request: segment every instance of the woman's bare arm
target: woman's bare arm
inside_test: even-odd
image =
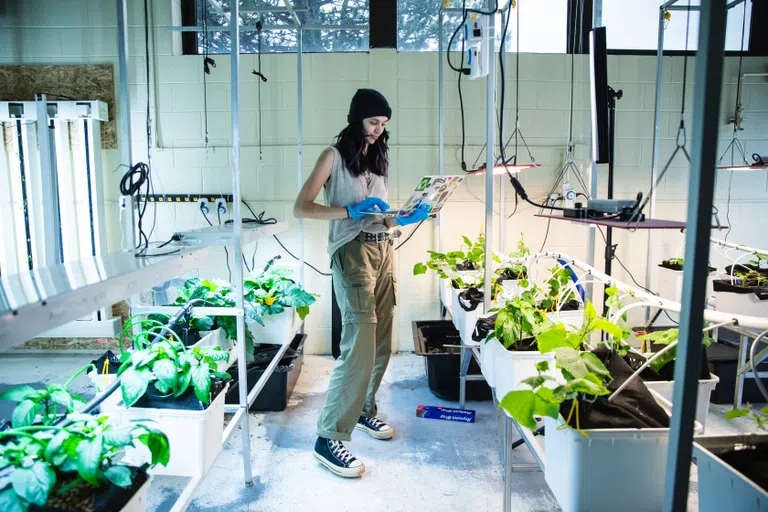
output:
[[[323,187],[330,179],[334,156],[333,149],[327,148],[319,157],[312,172],[302,187],[294,205],[294,216],[298,218],[306,218],[322,220],[328,220],[345,219],[349,217],[346,208],[324,206],[315,202],[319,194]]]

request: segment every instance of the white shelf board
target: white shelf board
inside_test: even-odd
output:
[[[5,349],[24,342],[40,334],[77,319],[101,308],[108,307],[151,286],[193,270],[205,264],[213,254],[207,249],[183,249],[171,255],[148,258],[137,258],[131,252],[118,252],[99,257],[85,259],[0,277],[0,349]]]
[[[183,247],[234,246],[233,228],[234,223],[215,226],[211,226],[195,230],[175,233],[174,237],[178,236],[180,239],[171,244],[176,247]],[[242,231],[242,245],[248,244],[284,231],[288,229],[288,223],[285,221],[281,221],[274,224],[266,224],[244,223]]]

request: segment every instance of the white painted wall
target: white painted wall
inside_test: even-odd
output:
[[[379,50],[364,54],[312,54],[304,56],[304,176],[308,175],[317,156],[343,127],[349,101],[357,87],[375,87],[392,103],[390,200],[403,201],[422,175],[437,172],[437,54]],[[208,118],[211,146],[206,152],[203,142],[203,74],[201,57],[172,55],[170,0],[155,0],[150,96],[154,131],[152,157],[156,193],[230,192],[229,56],[216,56],[217,67],[208,78]],[[270,80],[262,86],[263,159],[259,159],[257,83],[255,55],[241,56],[241,153],[243,194],[257,212],[288,220],[292,228],[280,238],[291,250],[298,251],[297,223],[291,212],[297,188],[296,55],[264,55],[263,72]],[[117,62],[114,3],[90,0],[63,3],[50,0],[9,6],[0,19],[0,64]],[[541,168],[520,177],[531,197],[544,197],[562,162],[568,124],[570,55],[520,55],[520,126]],[[609,83],[625,92],[617,107],[616,197],[633,197],[640,189],[646,194],[650,184],[654,100],[655,56],[610,56]],[[437,284],[433,277],[411,277],[411,269],[437,242],[437,230],[426,224],[398,254],[399,300],[396,347],[400,350],[412,350],[411,321],[438,317]],[[768,208],[767,173],[733,173],[730,214],[733,229],[728,240],[768,248],[765,219]],[[143,2],[131,1],[129,10],[132,137],[135,159],[146,161]],[[470,177],[445,210],[446,248],[458,247],[461,235],[476,236],[483,227],[483,204],[471,194],[482,197],[483,177]],[[768,85],[760,79],[749,79],[744,87],[745,131],[739,133],[749,152],[768,154]],[[665,58],[660,163],[674,150],[682,89],[682,58]],[[330,280],[307,270],[308,288],[322,296],[308,320],[308,352],[330,352]],[[688,168],[682,159],[674,162],[658,193],[658,217],[685,220]],[[484,141],[484,82],[464,83],[468,164],[472,164]],[[577,57],[574,133],[579,167],[584,168],[589,131],[588,64],[585,57]],[[460,139],[458,100],[455,77],[446,73],[446,173],[461,173],[457,156]],[[175,231],[204,226],[204,221],[193,205],[159,205],[154,240],[165,240]],[[508,250],[522,231],[533,250],[541,248],[548,222],[533,217],[534,209],[521,203],[514,217],[504,221]],[[647,234],[619,232],[614,236],[620,258],[640,283],[644,284]],[[551,223],[546,248],[586,257],[586,228],[556,221]],[[120,247],[117,214],[118,150],[104,151],[105,185],[113,248]],[[307,259],[320,269],[328,270],[325,222],[306,221],[305,244]],[[723,120],[734,110],[738,58],[726,59]],[[654,237],[654,260],[677,255],[682,237],[671,231]],[[514,57],[507,57],[505,133],[511,132],[514,120]],[[724,223],[730,173],[719,174],[715,199]],[[275,241],[264,241],[257,252],[257,267],[280,250]],[[744,59],[744,72],[766,71],[768,58]],[[202,272],[207,277],[226,277],[223,253],[219,264]],[[732,126],[721,122],[721,149],[730,141]],[[512,187],[506,184],[507,215],[514,210]],[[689,87],[694,78],[694,59],[689,59]],[[617,278],[630,279],[615,263]],[[723,258],[713,253],[711,262],[721,266]],[[602,186],[608,169],[600,168]],[[601,257],[603,244],[599,243],[596,252]],[[689,88],[688,109],[694,94]]]

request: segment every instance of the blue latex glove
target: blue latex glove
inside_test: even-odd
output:
[[[426,204],[422,204],[417,208],[411,211],[410,215],[402,216],[398,215],[395,219],[397,225],[402,226],[422,222],[429,218],[429,208]]]
[[[348,205],[346,208],[350,218],[358,220],[363,218],[366,212],[376,211],[377,207],[381,211],[385,211],[390,209],[390,205],[378,197],[369,197],[362,201],[362,202],[355,205]]]

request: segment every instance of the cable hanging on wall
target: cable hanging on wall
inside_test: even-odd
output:
[[[746,1],[743,12],[741,42],[737,80],[737,94],[733,120],[733,133],[731,141],[718,160],[718,170],[736,171],[764,170],[768,169],[768,163],[757,153],[752,155],[754,162],[750,163],[747,159],[744,144],[738,137],[738,131],[744,129],[740,127],[742,119],[744,106],[743,105],[741,96],[742,80],[743,80],[742,71],[746,22]],[[722,161],[730,152],[730,165],[721,166]],[[738,155],[738,163],[736,158]]]
[[[201,0],[200,5],[201,15],[203,54],[203,88],[204,110],[204,130],[205,136],[204,140],[206,152],[207,153],[209,142],[208,114],[207,97],[207,75],[211,74],[211,69],[216,67],[215,60],[209,56],[209,44],[208,19],[206,5],[207,0]]]
[[[258,41],[257,39],[258,49],[258,69],[251,72],[260,78],[258,85],[258,125],[259,147],[259,161],[263,163],[262,112],[262,99],[261,90],[262,82],[267,82],[268,81],[262,71],[262,34],[263,26],[261,16],[256,24]]]
[[[552,197],[559,186],[564,183],[570,183],[570,175],[573,174],[583,190],[583,195],[589,198],[589,188],[584,181],[581,173],[575,163],[574,154],[573,132],[574,110],[575,76],[575,68],[576,40],[581,46],[581,24],[577,22],[577,17],[573,15],[574,23],[571,32],[572,36],[570,82],[569,120],[567,141],[563,165],[559,169],[557,175],[557,179],[547,195],[547,202]],[[584,5],[583,0],[577,0],[576,7],[576,12],[578,12],[583,16]],[[543,212],[544,208],[539,211]]]

